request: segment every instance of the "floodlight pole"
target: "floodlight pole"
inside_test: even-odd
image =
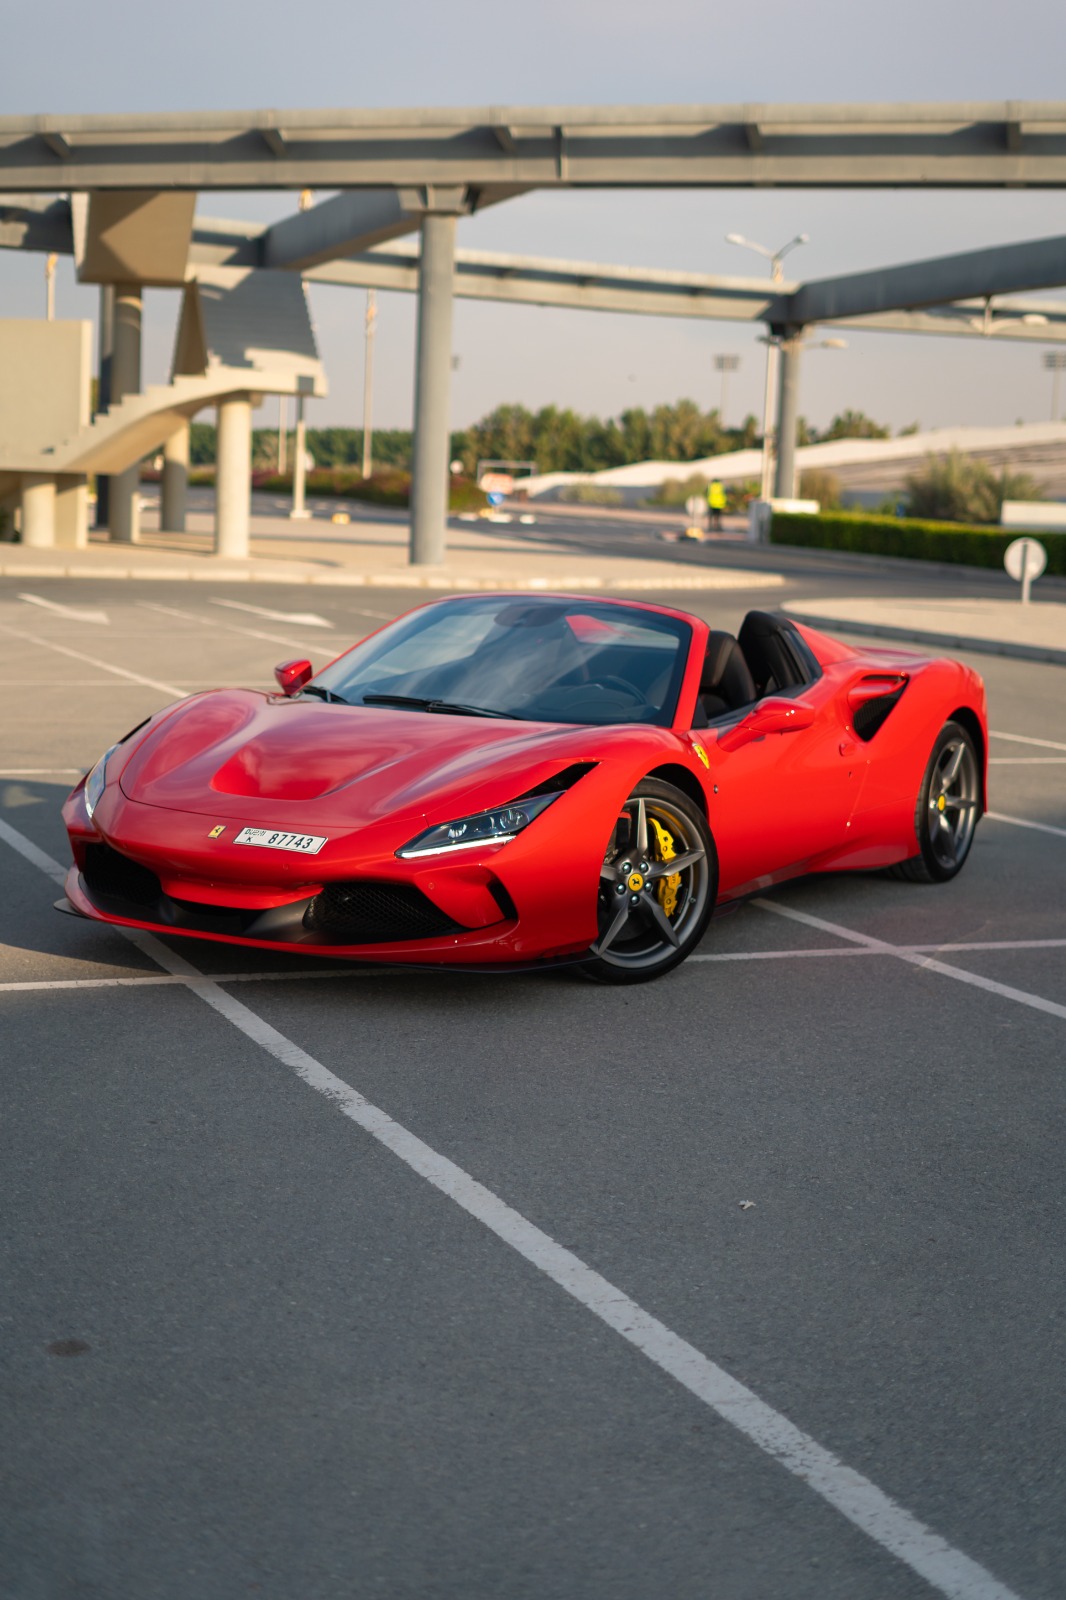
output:
[[[371,288],[367,292],[367,300],[365,318],[365,333],[363,421],[362,476],[365,480],[372,475],[372,444],[373,432],[372,415],[373,359],[377,314],[375,291]]]

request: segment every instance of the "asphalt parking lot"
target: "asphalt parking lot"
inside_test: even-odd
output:
[[[67,851],[58,808],[70,784],[115,738],[176,695],[228,681],[268,687],[274,661],[306,652],[317,664],[411,603],[400,592],[39,581],[0,596],[4,742],[0,758],[0,1043],[5,1077],[3,1449],[0,1459],[0,1594],[13,1600],[413,1597],[561,1600],[854,1600],[859,1597],[1057,1600],[1066,1568],[1062,1149],[1066,1020],[1066,667],[973,656],[990,689],[992,807],[961,878],[941,888],[855,874],[789,884],[713,923],[698,955],[665,980],[629,991],[600,989],[559,973],[496,978],[351,968],[190,941],[134,939],[53,912]],[[729,628],[764,595],[677,596]]]

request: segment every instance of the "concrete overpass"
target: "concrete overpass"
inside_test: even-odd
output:
[[[101,322],[142,283],[210,282],[217,271],[244,268],[270,275],[408,287],[417,275],[419,307],[411,557],[415,562],[436,562],[443,548],[447,485],[451,312],[453,294],[679,315],[722,315],[765,322],[781,351],[777,488],[787,493],[792,483],[799,365],[804,329],[814,322],[1050,340],[1061,337],[1061,309],[993,299],[1066,282],[1066,240],[1050,239],[803,285],[720,280],[456,252],[456,219],[535,188],[584,187],[1065,187],[1066,183],[1066,103],[1001,102],[951,105],[487,108],[471,110],[238,112],[124,116],[0,118],[0,186],[26,198],[0,215],[0,243],[53,250],[65,231],[62,204],[37,199],[60,188],[73,192],[69,224],[79,278],[105,288]],[[340,188],[345,192],[263,230],[193,219],[196,190],[306,187]],[[422,235],[417,254],[402,242],[404,233]]]

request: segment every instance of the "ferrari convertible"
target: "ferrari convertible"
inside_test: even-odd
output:
[[[697,947],[716,909],[803,872],[888,870],[919,883],[948,883],[965,865],[986,800],[987,714],[982,679],[961,663],[895,650],[855,649],[778,614],[749,612],[736,638],[674,608],[630,601],[557,595],[481,594],[436,600],[379,629],[316,674],[304,659],[277,667],[278,693],[226,688],[192,695],[154,714],[111,747],[75,787],[63,809],[74,857],[61,907],[107,923],[275,950],[379,962],[495,968],[565,963],[604,983],[640,982],[668,972]]]

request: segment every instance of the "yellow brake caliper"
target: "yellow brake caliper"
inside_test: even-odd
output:
[[[676,911],[678,895],[681,883],[680,873],[675,873],[659,880],[657,894],[660,904],[667,917],[672,917]],[[664,863],[671,861],[677,854],[672,835],[654,818],[648,818],[649,823],[654,832],[658,847],[658,859]]]

